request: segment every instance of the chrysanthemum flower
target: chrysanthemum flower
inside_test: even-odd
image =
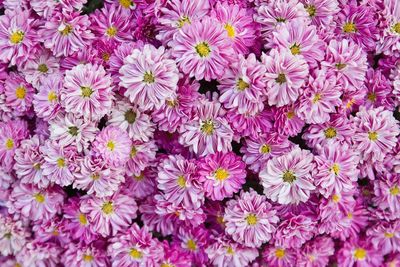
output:
[[[16,255],[16,259],[18,264],[22,266],[43,266],[56,267],[59,263],[60,259],[63,249],[58,245],[54,243],[50,242],[42,243],[44,242],[38,242],[34,240],[27,243],[21,251],[21,252]]]
[[[110,117],[108,121],[109,125],[116,126],[127,132],[130,138],[144,142],[148,142],[153,136],[155,126],[152,122],[150,116],[138,109],[138,107],[125,101],[117,101],[114,107],[111,111]]]
[[[35,236],[35,241],[40,242],[46,243],[48,242],[55,243],[61,246],[65,246],[71,242],[68,232],[60,228],[62,222],[60,217],[56,216],[49,220],[42,220],[37,222],[33,225],[32,230]]]
[[[374,192],[375,196],[374,201],[378,206],[382,210],[388,209],[392,214],[396,216],[396,218],[400,218],[399,212],[400,212],[400,174],[386,174],[379,179],[375,181],[374,186]]]
[[[367,108],[383,106],[389,110],[394,110],[394,105],[392,98],[393,97],[392,92],[392,88],[389,80],[382,74],[381,70],[376,70],[369,68],[366,74],[366,80],[365,82],[367,90],[365,102],[365,105]]]
[[[341,93],[336,83],[336,78],[333,76],[327,76],[325,71],[317,71],[315,78],[310,76],[307,88],[305,89],[303,94],[300,97],[297,109],[297,113],[299,114],[300,118],[304,119],[306,123],[316,124],[320,124],[330,120],[330,113],[336,112],[336,106],[339,106],[341,103],[340,97]]]
[[[147,227],[145,226],[141,228],[135,223],[129,228],[109,240],[108,253],[111,256],[112,266],[129,267],[127,266],[137,267],[146,266],[153,267],[157,266],[158,261],[162,258],[163,254],[161,243],[150,234]]]
[[[30,236],[30,231],[29,233],[21,220],[15,221],[9,216],[0,215],[0,245],[1,255],[5,256],[12,255],[16,255],[20,251],[27,241]]]
[[[245,165],[241,158],[237,156],[232,152],[223,153],[219,152],[214,154],[211,154],[200,160],[198,164],[198,168],[199,182],[201,182],[206,196],[213,200],[221,200],[227,197],[232,197],[234,193],[238,192],[245,181],[246,174]]]
[[[199,20],[193,21],[191,24],[184,27],[175,35],[173,40],[169,44],[172,48],[172,54],[175,58],[180,70],[191,77],[195,77],[198,80],[204,79],[208,81],[221,78],[225,70],[233,60],[234,53],[232,47],[232,41],[223,27],[214,19],[206,16]]]
[[[361,160],[366,161],[370,160],[373,162],[383,160],[385,155],[395,147],[397,140],[396,136],[399,135],[400,131],[399,125],[390,111],[386,110],[382,107],[366,110],[365,107],[360,107],[360,111],[355,115],[354,120],[356,131],[352,139],[355,144],[355,150],[361,153]]]
[[[181,267],[190,266],[192,262],[191,261],[191,257],[189,253],[176,243],[170,244],[166,241],[162,242],[163,248],[163,252],[164,256],[162,260],[160,261],[161,265],[161,266],[166,267],[172,266]]]
[[[192,259],[192,264],[200,266],[205,264],[209,260],[205,251],[209,242],[212,237],[211,233],[204,227],[200,226],[195,228],[187,227],[179,227],[179,228],[175,236],[176,240],[175,242],[179,243],[181,247],[191,255]]]
[[[266,84],[264,80],[265,66],[256,60],[255,54],[251,54],[246,58],[240,55],[239,57],[239,61],[235,63],[227,70],[219,81],[218,89],[222,92],[219,98],[225,108],[237,108],[238,112],[241,114],[247,113],[254,114],[263,110],[264,106],[264,101],[266,100],[265,91]]]
[[[181,126],[179,140],[182,145],[187,146],[195,153],[200,156],[211,154],[218,152],[226,152],[231,150],[231,142],[233,137],[233,133],[226,119],[223,117],[225,113],[219,102],[201,101],[198,105],[194,118]]]
[[[327,68],[327,75],[335,75],[339,84],[343,86],[345,91],[356,91],[363,85],[366,71],[367,71],[367,62],[366,53],[362,50],[363,49],[351,40],[344,39],[340,41],[332,40],[328,43],[325,59],[321,62],[322,68]]]
[[[303,86],[305,80],[308,75],[308,66],[306,62],[303,58],[294,56],[289,50],[280,50],[272,49],[268,55],[263,54],[261,59],[266,68],[265,78],[266,78],[268,101],[269,105],[275,105],[279,107],[293,103],[299,96],[301,86]]]
[[[229,110],[226,114],[226,118],[230,123],[231,127],[234,132],[234,140],[239,140],[243,137],[252,137],[256,138],[263,133],[269,132],[273,126],[272,120],[273,122],[272,114],[269,110],[265,110],[253,114],[253,109],[249,108],[244,114],[240,114],[236,109]]]
[[[33,87],[25,81],[25,79],[19,74],[12,72],[9,76],[5,81],[4,85],[5,91],[4,91],[6,103],[9,107],[21,115],[26,112],[31,108],[34,91]]]
[[[226,3],[217,2],[213,10],[211,11],[210,16],[217,19],[225,29],[228,35],[233,41],[233,48],[236,53],[247,54],[250,48],[254,45],[256,41],[256,37],[257,29],[252,17],[252,13],[247,10],[246,8],[242,8],[238,5],[234,5]]]
[[[156,159],[156,152],[158,148],[153,140],[149,142],[145,143],[138,141],[133,141],[130,154],[130,158],[126,165],[126,170],[125,170],[128,175],[136,175],[136,176],[140,175],[143,170]]]
[[[153,194],[156,190],[156,184],[157,170],[156,168],[148,167],[142,171],[137,175],[127,175],[123,190],[130,194],[137,199],[142,199],[148,196]]]
[[[105,69],[102,66],[89,64],[81,64],[76,66],[71,70],[66,72],[64,83],[64,90],[61,91],[61,99],[66,111],[74,114],[83,116],[85,118],[98,120],[110,111],[113,99],[112,88],[112,80],[110,75],[106,73]]]
[[[49,123],[50,139],[58,143],[60,146],[65,147],[71,145],[76,147],[78,152],[82,152],[83,150],[88,148],[90,142],[94,140],[98,130],[95,126],[95,123],[89,120],[85,120],[83,117],[78,117],[71,113],[65,114],[60,114],[53,119]]]
[[[264,262],[269,265],[267,266],[276,267],[291,267],[296,265],[297,256],[298,252],[296,249],[285,249],[281,247],[277,247],[269,245],[265,247],[263,252],[262,254],[263,262]]]
[[[88,15],[82,15],[77,12],[70,12],[64,11],[62,12],[57,12],[48,20],[41,27],[38,34],[43,42],[45,47],[51,50],[55,56],[59,57],[62,56],[69,56],[76,52],[89,46],[94,37],[93,33],[89,30],[90,23]]]
[[[60,100],[60,92],[63,87],[63,81],[64,77],[60,74],[55,74],[41,79],[41,84],[38,89],[38,91],[33,97],[33,102],[34,110],[37,116],[44,119],[49,120],[53,119],[57,115],[61,109]]]
[[[156,37],[159,40],[164,44],[168,44],[173,38],[174,34],[178,32],[181,28],[193,22],[202,18],[208,14],[210,8],[210,4],[208,0],[190,1],[192,0],[173,0],[171,1],[166,1],[165,6],[160,7],[158,18],[158,22],[161,24],[158,27],[158,33]]]
[[[12,187],[11,186],[17,179],[17,177],[12,174],[14,173],[5,172],[3,168],[0,167],[0,190],[3,195],[1,197],[0,195],[0,200],[5,201],[7,200],[9,193],[8,189]]]
[[[134,199],[130,196],[121,193],[118,191],[109,197],[99,198],[89,195],[83,196],[80,208],[80,211],[85,214],[93,225],[93,230],[104,237],[112,235],[116,235],[116,233],[128,227],[137,216],[137,205]]]
[[[86,245],[70,243],[66,246],[66,249],[64,253],[61,262],[66,266],[90,266],[103,267],[110,266],[109,258],[107,256],[105,249],[103,249],[101,245],[97,245],[95,242],[90,245]]]
[[[177,89],[177,84],[179,79],[177,66],[174,60],[168,58],[168,54],[162,46],[158,49],[152,45],[147,44],[141,49],[134,49],[132,53],[124,59],[124,64],[119,71],[121,75],[119,85],[127,89],[124,94],[133,103],[140,103],[141,108],[145,110],[150,110],[156,108],[160,108],[168,98],[175,96]]]
[[[253,190],[249,192],[241,191],[240,196],[227,202],[227,205],[225,209],[224,220],[226,226],[225,230],[227,234],[231,235],[234,240],[246,246],[255,248],[260,246],[271,239],[279,219],[276,215],[276,211],[272,209],[272,205],[267,201],[265,196],[259,195]]]
[[[282,135],[295,136],[300,133],[304,125],[305,124],[303,120],[299,118],[298,113],[294,105],[289,105],[281,107],[271,109],[274,116],[274,130]]]
[[[247,266],[258,257],[259,253],[257,249],[253,248],[249,248],[242,245],[238,243],[232,241],[227,238],[223,237],[219,237],[205,250],[212,264],[222,267],[229,267],[227,266],[238,267]]]
[[[373,8],[364,4],[348,3],[340,6],[340,12],[335,16],[336,28],[334,33],[338,38],[342,38],[351,39],[356,43],[362,47],[367,51],[371,51],[375,49],[376,43],[376,39],[378,31],[376,27],[376,18],[374,17]]]
[[[299,254],[297,258],[297,262],[300,266],[311,267],[320,267],[327,266],[329,262],[329,257],[333,255],[335,251],[333,241],[330,237],[320,236],[306,243],[300,251],[300,256]]]
[[[376,50],[377,53],[383,53],[387,55],[394,55],[397,59],[400,54],[400,47],[399,43],[400,37],[400,15],[398,2],[395,0],[384,1],[383,11],[384,19],[385,17],[384,30],[380,34]]]
[[[375,249],[382,251],[382,254],[385,255],[389,253],[400,252],[400,221],[397,220],[392,222],[388,222],[382,221],[377,223],[367,230],[367,235],[373,245]]]
[[[382,254],[380,250],[375,250],[370,242],[360,239],[359,240],[355,239],[350,239],[343,243],[343,247],[338,251],[338,262],[340,267],[348,266],[365,267],[369,266],[370,267],[377,267],[382,266],[381,264],[383,260]]]
[[[311,19],[311,23],[317,26],[328,26],[332,23],[334,15],[339,11],[339,7],[338,2],[337,0],[300,0],[303,4],[307,12],[310,19]]]
[[[8,209],[11,214],[20,214],[24,217],[30,219],[34,221],[43,220],[49,220],[54,217],[57,213],[61,211],[61,207],[64,201],[64,192],[60,187],[56,186],[46,188],[41,190],[35,186],[30,184],[17,183],[14,187],[10,195],[9,200],[7,204]]]
[[[347,144],[340,144],[336,143],[333,145],[329,145],[325,146],[319,151],[319,155],[315,156],[314,159],[316,163],[316,170],[313,176],[317,187],[320,193],[326,197],[328,197],[332,194],[349,191],[354,188],[354,184],[352,184],[358,180],[359,169],[358,171],[357,167],[359,159],[358,154],[353,151]]]
[[[131,141],[126,131],[114,126],[107,126],[97,135],[92,145],[92,150],[95,156],[100,158],[104,160],[108,164],[115,167],[123,166],[129,159],[129,156],[131,152]]]
[[[60,69],[63,71],[70,70],[77,66],[78,65],[92,63],[90,64],[95,64],[100,65],[102,60],[93,44],[93,42],[91,46],[84,50],[80,50],[67,57],[62,57],[61,61],[60,62]]]
[[[260,172],[259,176],[264,189],[264,193],[268,198],[281,204],[298,203],[307,201],[310,196],[311,191],[315,189],[311,173],[314,166],[313,159],[313,155],[308,151],[307,151],[297,147],[290,152],[279,157],[272,158],[267,164],[265,168]]]
[[[353,208],[342,217],[339,222],[339,228],[332,232],[331,235],[334,238],[340,239],[343,241],[353,238],[358,238],[362,230],[366,228],[369,223],[370,219],[370,215],[366,208],[364,203],[363,203],[362,199],[358,198]]]
[[[37,21],[30,15],[30,11],[18,8],[14,10],[6,10],[4,15],[0,16],[0,57],[2,62],[12,65],[22,65],[31,55],[35,48],[36,42],[35,29],[37,25]]]
[[[40,151],[44,157],[44,162],[42,166],[43,171],[43,175],[47,177],[50,181],[60,185],[61,186],[66,186],[71,185],[73,181],[75,176],[76,169],[78,165],[77,161],[79,156],[77,152],[76,147],[71,146],[63,147],[55,141],[48,140],[44,145],[40,147]]]

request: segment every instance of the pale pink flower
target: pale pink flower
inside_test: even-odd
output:
[[[17,262],[22,264],[23,266],[38,267],[44,267],[42,266],[51,267],[58,267],[62,251],[61,247],[55,243],[49,242],[44,243],[33,240],[27,243],[24,247],[21,252],[16,255]]]
[[[89,245],[86,245],[70,243],[67,246],[62,258],[62,261],[65,266],[89,267],[105,267],[110,266],[109,257],[108,259],[107,254],[101,243],[99,244],[93,243]]]
[[[62,74],[57,73],[47,77],[41,79],[41,84],[38,89],[38,91],[33,97],[33,104],[35,112],[38,117],[43,119],[50,120],[54,118],[58,114],[61,109],[60,100],[60,91],[63,90],[63,80],[64,78]]]
[[[34,93],[34,89],[31,84],[27,83],[23,77],[19,74],[12,72],[6,80],[5,79],[4,88],[5,88],[4,93],[7,106],[14,110],[18,115],[22,115],[26,112],[31,108]]]
[[[305,123],[299,116],[295,105],[289,105],[276,108],[272,108],[272,113],[275,120],[274,123],[274,130],[279,133],[283,135],[294,136],[298,135],[302,130],[305,124]]]
[[[306,243],[300,251],[300,254],[297,259],[297,263],[301,266],[308,267],[323,267],[328,265],[330,256],[332,256],[335,252],[334,243],[332,238],[324,236],[319,236],[310,241]]]
[[[1,255],[5,256],[12,255],[16,255],[23,247],[27,241],[30,236],[30,232],[26,228],[21,220],[15,221],[9,216],[0,215],[0,247]]]
[[[378,206],[382,210],[388,209],[391,214],[395,216],[395,218],[400,218],[399,211],[400,213],[400,175],[396,174],[391,174],[389,173],[384,175],[375,181],[374,186],[374,195],[375,193],[374,201]]]
[[[396,220],[392,222],[381,221],[377,223],[367,230],[367,236],[371,241],[375,249],[381,250],[383,255],[394,252],[400,252],[400,221]]]
[[[317,26],[330,26],[334,18],[334,16],[339,10],[339,4],[337,0],[300,0],[303,4],[311,20],[311,23]]]
[[[239,140],[243,137],[256,137],[261,134],[266,132],[270,132],[273,125],[273,121],[272,114],[269,110],[265,110],[253,114],[253,110],[251,108],[243,114],[241,114],[235,109],[229,110],[226,115],[226,119],[230,122],[231,127],[234,132],[234,141]]]
[[[153,140],[146,143],[139,141],[133,141],[130,154],[130,158],[126,165],[126,173],[129,175],[140,175],[144,169],[155,161],[158,148]]]
[[[137,175],[132,175],[126,176],[126,181],[122,190],[130,194],[137,199],[143,199],[150,195],[153,195],[156,190],[156,184],[157,170],[156,168],[148,167],[142,171]]]
[[[274,267],[291,267],[296,265],[298,250],[294,249],[286,249],[281,247],[277,247],[269,245],[269,246],[265,247],[265,248],[262,255],[263,261],[264,262],[269,266]]]

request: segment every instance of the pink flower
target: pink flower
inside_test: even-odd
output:
[[[366,81],[365,81],[367,89],[366,97],[365,101],[365,105],[367,108],[383,106],[389,110],[394,110],[394,105],[392,98],[392,88],[389,80],[382,74],[381,70],[376,70],[369,68],[366,74]]]
[[[191,264],[191,257],[189,253],[187,252],[177,244],[176,243],[172,244],[170,244],[166,241],[164,241],[162,245],[163,245],[164,259],[161,260],[161,266],[170,266],[181,267],[190,266]]]
[[[304,125],[305,124],[303,120],[299,118],[298,113],[293,104],[277,108],[273,108],[272,111],[275,120],[274,125],[274,130],[283,135],[295,136],[300,133]]]
[[[393,0],[389,0],[384,2],[383,10],[384,9],[383,13],[385,21],[383,32],[381,32],[379,38],[376,50],[377,53],[383,53],[386,55],[394,55],[397,59],[400,54],[399,38],[400,36],[398,28],[400,17],[399,7],[397,1]]]
[[[148,197],[146,196],[152,195],[156,190],[156,185],[155,181],[157,176],[157,172],[155,168],[148,167],[137,175],[127,176],[126,178],[127,180],[124,186],[127,186],[122,189],[136,198],[141,199]]]
[[[5,90],[4,92],[6,100],[7,105],[15,111],[20,115],[22,115],[30,109],[32,105],[32,101],[34,93],[34,89],[30,84],[26,83],[24,78],[18,74],[13,72],[9,74],[9,77],[5,81],[4,86]]]
[[[24,247],[21,252],[16,255],[17,262],[27,266],[37,267],[42,266],[51,267],[55,267],[58,265],[61,255],[62,251],[61,247],[54,243],[50,242],[42,243],[34,240],[27,243]]]
[[[374,248],[381,251],[383,255],[394,252],[400,252],[400,221],[397,220],[390,223],[383,221],[377,223],[367,230],[367,235],[373,245]]]
[[[80,64],[66,72],[64,83],[64,90],[61,91],[61,100],[66,111],[74,114],[83,116],[85,118],[98,120],[110,111],[113,98],[112,91],[112,81],[111,76],[107,74],[105,70],[102,66],[89,64]]]
[[[267,201],[265,196],[257,194],[254,190],[250,190],[250,192],[241,191],[240,196],[228,201],[225,209],[224,220],[226,226],[225,230],[227,234],[231,235],[234,240],[248,247],[256,248],[261,246],[264,243],[270,240],[276,229],[276,225],[280,219],[276,215],[276,211],[272,209],[272,205]]]
[[[15,221],[10,217],[2,215],[0,215],[0,244],[1,254],[4,256],[12,255],[16,255],[23,247],[27,241],[30,236],[30,232],[26,228],[21,220]]]
[[[289,50],[283,50],[279,51],[273,48],[268,55],[262,54],[262,63],[266,66],[265,80],[266,78],[267,87],[268,105],[275,105],[278,107],[293,103],[299,96],[300,92],[300,87],[304,85],[304,81],[308,75],[308,66],[304,58],[293,56]]]
[[[104,237],[114,235],[128,227],[137,216],[137,204],[133,198],[118,191],[109,197],[99,198],[88,195],[82,197],[82,202],[80,208],[81,212],[87,215],[90,222],[93,223],[93,230]]]
[[[209,260],[205,251],[209,241],[212,237],[211,233],[206,230],[208,229],[201,227],[194,228],[184,227],[179,227],[179,228],[176,234],[176,242],[179,242],[181,247],[186,251],[189,252],[192,257],[192,264],[199,266],[203,265]]]
[[[123,166],[129,160],[129,156],[131,151],[131,141],[126,131],[124,131],[117,127],[111,126],[107,126],[97,135],[92,145],[92,151],[94,155],[103,159],[108,165],[116,167]]]
[[[261,134],[270,131],[273,125],[272,122],[273,118],[271,112],[266,110],[253,114],[251,107],[248,111],[243,114],[239,114],[237,110],[232,110],[228,111],[226,115],[226,119],[230,122],[232,130],[234,131],[234,139],[239,140],[243,137],[256,137]]]
[[[211,154],[200,160],[198,166],[199,182],[201,182],[206,196],[213,200],[221,200],[227,197],[232,197],[234,193],[237,193],[245,182],[246,174],[245,165],[241,158],[237,156],[232,152],[223,153],[219,152],[215,154]]]
[[[309,151],[301,149],[297,147],[290,152],[279,157],[276,157],[267,162],[265,169],[261,170],[259,176],[264,189],[264,193],[268,198],[281,204],[298,203],[307,201],[309,198],[311,193],[315,188],[311,174],[314,167],[313,156]]]
[[[153,140],[152,141],[145,143],[138,141],[133,141],[130,154],[130,158],[126,165],[126,173],[129,175],[140,175],[143,170],[156,159],[156,152],[158,148]]]
[[[335,251],[333,241],[330,237],[320,236],[306,243],[300,251],[300,254],[297,259],[297,263],[301,266],[308,267],[323,267],[328,265],[329,261],[329,257],[333,255]]]
[[[396,218],[400,218],[399,212],[400,210],[400,175],[396,174],[385,174],[379,179],[375,181],[374,186],[374,195],[375,193],[374,201],[378,206],[382,210],[388,209],[390,213],[394,215]]]
[[[319,155],[315,156],[314,158],[316,165],[315,173],[313,176],[315,180],[315,184],[320,192],[324,197],[328,197],[333,194],[337,193],[350,191],[354,188],[354,184],[352,184],[358,180],[359,169],[358,171],[357,167],[359,159],[358,155],[346,144],[341,145],[337,143],[333,145],[325,146],[319,151]]]
[[[265,248],[262,255],[263,261],[264,262],[268,264],[268,266],[277,267],[291,267],[296,265],[296,260],[298,252],[296,249],[286,249],[269,245],[269,246],[265,247]]]
[[[66,249],[63,255],[62,261],[65,266],[91,266],[102,267],[111,266],[105,250],[99,244],[97,247],[95,242],[90,245],[86,245],[69,243],[66,247]]]
[[[38,89],[38,91],[33,97],[33,104],[35,112],[38,117],[43,119],[50,120],[54,118],[58,114],[61,109],[60,100],[60,92],[63,87],[63,81],[64,77],[60,74],[54,74],[41,79],[41,84]]]
[[[34,221],[43,220],[49,220],[55,216],[60,211],[64,201],[64,193],[62,189],[57,186],[49,187],[45,189],[40,189],[33,185],[27,184],[17,183],[14,187],[10,195],[9,200],[7,204],[8,209],[11,214],[21,214],[24,218],[30,219]]]
[[[338,251],[338,266],[341,267],[347,266],[364,267],[376,267],[381,266],[383,259],[381,252],[373,249],[372,244],[367,241],[354,239],[350,239],[343,243],[343,247]]]
[[[87,15],[81,15],[77,12],[70,12],[65,11],[61,12],[57,12],[47,21],[41,27],[38,34],[45,47],[51,50],[55,56],[59,57],[62,56],[69,56],[78,51],[86,48],[90,45],[90,41],[94,39],[94,36],[89,29],[90,23],[89,19]]]
[[[172,54],[176,59],[179,69],[184,73],[199,80],[204,79],[208,81],[221,78],[224,72],[224,71],[233,60],[232,40],[230,40],[226,31],[215,19],[206,16],[199,20],[193,21],[191,24],[184,27],[175,35],[173,40],[169,44],[172,48]]]
[[[110,239],[110,243],[108,246],[108,255],[111,255],[112,266],[119,267],[138,267],[144,266],[153,267],[158,266],[157,263],[163,256],[162,247],[158,240],[154,239],[148,231],[147,227],[140,228],[135,222],[132,226],[114,237]]]
[[[61,246],[65,246],[72,241],[69,238],[68,232],[60,228],[62,221],[57,215],[50,220],[42,220],[33,225],[32,230],[35,236],[35,241],[39,242],[48,243],[46,242],[59,244]]]
[[[147,44],[141,49],[134,49],[131,54],[124,59],[124,64],[119,71],[121,75],[119,85],[127,89],[124,94],[129,99],[131,103],[140,103],[142,109],[149,110],[156,108],[160,108],[168,98],[175,96],[177,88],[177,84],[179,79],[177,66],[174,60],[168,58],[169,53],[166,52],[164,47],[156,48],[152,45]]]
[[[327,26],[331,25],[332,22],[335,14],[339,11],[338,1],[336,0],[302,0],[299,2],[302,2],[311,20],[312,24],[316,25],[317,26]]]

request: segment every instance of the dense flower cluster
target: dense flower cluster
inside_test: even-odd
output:
[[[244,267],[400,266],[400,112],[400,2],[396,0],[134,0],[1,0],[0,31],[0,266],[19,267],[189,267],[193,266]]]

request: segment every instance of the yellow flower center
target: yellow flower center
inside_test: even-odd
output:
[[[400,190],[398,186],[396,185],[391,188],[390,189],[390,194],[394,196],[397,196],[400,192]]]
[[[5,143],[5,146],[7,150],[9,150],[13,149],[14,145],[14,143],[13,139],[9,138],[8,138]]]
[[[79,130],[76,126],[72,126],[68,128],[68,133],[73,136],[77,136],[79,131],[77,130]]]
[[[90,97],[92,95],[93,91],[90,87],[81,86],[81,93],[83,97]]]
[[[143,256],[141,252],[134,248],[132,248],[129,253],[130,256],[135,259],[141,259]]]
[[[294,55],[299,55],[301,51],[300,52],[300,47],[299,45],[295,43],[296,44],[293,44],[290,48],[291,53]]]
[[[8,233],[5,233],[3,237],[7,239],[11,239],[12,235],[12,233],[10,232],[6,232]]]
[[[394,24],[392,28],[393,28],[393,32],[394,31],[398,34],[400,34],[400,22],[399,22],[395,24]]]
[[[226,169],[220,168],[218,168],[215,172],[215,178],[220,181],[223,181],[229,177],[229,173]]]
[[[283,180],[284,182],[293,183],[293,181],[297,180],[296,179],[296,177],[293,172],[289,171],[286,171],[283,175]]]
[[[257,218],[255,214],[249,214],[246,218],[247,224],[252,226],[253,225],[257,224],[258,219]]]
[[[64,27],[64,29],[59,31],[61,34],[61,35],[66,36],[72,33],[73,31],[73,29],[71,25],[67,24]]]
[[[102,59],[106,62],[108,62],[110,58],[111,55],[109,53],[105,52],[102,54]]]
[[[93,261],[94,257],[93,256],[88,254],[84,254],[83,257],[83,261],[88,262],[89,262]]]
[[[91,175],[91,179],[95,181],[99,179],[100,179],[100,174],[96,173],[94,173]]]
[[[51,102],[58,100],[57,94],[53,91],[50,91],[48,94],[48,101]]]
[[[155,82],[155,78],[153,74],[150,72],[145,72],[143,79],[143,83],[144,82],[148,84],[151,84]]]
[[[356,260],[364,260],[367,254],[366,250],[362,248],[359,248],[355,249],[354,254],[354,258],[355,256]]]
[[[374,131],[372,131],[368,133],[368,137],[371,141],[375,141],[378,140],[378,133]]]
[[[188,243],[186,244],[188,249],[192,251],[196,251],[197,247],[197,246],[194,240],[192,239],[190,239],[186,242]]]
[[[130,154],[130,157],[133,158],[136,156],[137,152],[137,150],[135,146],[132,146]]]
[[[214,124],[212,120],[206,120],[201,127],[201,131],[205,134],[210,135],[212,135],[214,131]]]
[[[22,267],[21,264],[17,263],[16,262],[15,267]]]
[[[283,249],[279,249],[281,248],[275,250],[275,256],[280,259],[282,259],[285,255],[285,250]]]
[[[47,73],[49,69],[48,68],[46,64],[41,64],[39,65],[38,66],[38,71],[39,71],[43,73]]]
[[[340,167],[339,164],[335,163],[334,163],[331,168],[331,172],[332,170],[333,172],[336,176],[338,175],[340,171]]]
[[[353,215],[350,211],[348,214],[347,212],[347,217],[348,219],[352,219],[353,217]]]
[[[129,8],[134,5],[134,2],[131,0],[119,0],[120,5],[125,8]]]
[[[171,99],[173,100],[166,100],[167,107],[168,106],[172,108],[176,107],[177,105],[178,107],[178,101],[175,99]]]
[[[18,44],[22,42],[24,38],[24,32],[19,30],[18,30],[14,32],[9,36],[10,43],[11,42],[13,44]]]
[[[234,38],[235,36],[235,29],[232,25],[228,24],[224,24],[226,25],[224,27],[227,33],[230,38]]]
[[[248,88],[249,88],[249,84],[242,80],[244,79],[240,78],[239,78],[236,84],[237,88],[239,91],[243,91]]]
[[[190,19],[186,16],[181,17],[178,21],[177,24],[178,29],[179,28],[182,28],[185,24],[189,24],[191,23]]]
[[[115,145],[114,141],[110,140],[107,144],[107,147],[110,151],[114,151],[115,147]]]
[[[57,166],[60,168],[62,168],[66,166],[65,161],[65,159],[63,158],[58,158],[57,161]]]
[[[329,139],[336,137],[337,133],[335,128],[331,127],[329,127],[325,130],[324,131],[325,137]]]
[[[143,181],[145,177],[142,171],[139,176],[133,176],[133,178],[137,181]]]
[[[278,22],[286,22],[286,19],[281,17],[277,17],[276,20]]]
[[[163,263],[162,262],[161,267],[177,267],[175,265],[168,263]]]
[[[178,176],[177,180],[177,184],[182,188],[184,188],[186,185],[186,180],[184,176],[183,175],[179,175],[181,176]]]
[[[316,14],[316,7],[313,5],[306,5],[306,10],[308,13],[310,17],[314,17]]]
[[[112,212],[113,214],[113,206],[112,202],[108,201],[106,203],[105,201],[103,205],[102,206],[102,211],[107,215],[111,214]]]
[[[80,213],[78,216],[79,223],[82,225],[87,225],[88,223],[86,216],[84,214]]]
[[[208,43],[204,42],[202,42],[198,43],[195,47],[196,52],[197,52],[200,57],[207,57],[211,52],[211,50]]]
[[[33,165],[34,169],[36,170],[40,170],[41,168],[41,164],[39,163],[37,163]]]
[[[343,26],[343,32],[348,33],[355,33],[357,30],[356,25],[352,22],[346,22]]]
[[[336,194],[332,195],[332,200],[334,203],[338,203],[340,200],[340,196]]]
[[[107,35],[110,37],[115,37],[118,31],[116,27],[112,26],[111,25],[108,29],[107,27],[106,34]]]
[[[16,97],[19,99],[24,99],[26,95],[26,89],[25,87],[21,85],[22,86],[17,87],[15,93]]]
[[[338,70],[340,70],[344,69],[347,65],[348,64],[342,63],[338,62],[340,63],[336,63],[335,66]]]
[[[267,154],[271,152],[271,146],[267,144],[265,144],[261,146],[260,151],[262,154]]]
[[[368,92],[367,99],[370,100],[371,102],[375,102],[377,98],[376,93],[372,92],[370,92],[369,94]]]
[[[308,258],[310,261],[311,262],[315,261],[316,257],[313,255],[308,255]]]
[[[234,251],[232,247],[230,246],[228,247],[227,248],[227,254],[229,255],[233,255],[234,253]]]
[[[130,124],[134,123],[136,119],[137,115],[136,112],[135,112],[131,109],[127,111],[126,111],[124,115],[125,120]]]
[[[293,110],[291,110],[287,112],[286,115],[288,119],[290,119],[294,118],[295,114]]]
[[[322,97],[320,93],[319,93],[315,94],[315,95],[312,101],[314,103],[312,104],[316,104],[319,100],[321,100]]]
[[[384,236],[387,238],[393,238],[394,237],[394,233],[386,232],[385,232]]]
[[[275,80],[277,83],[282,84],[286,82],[286,78],[285,74],[281,73],[279,74],[278,75],[278,76]]]
[[[59,231],[55,228],[52,233],[53,236],[59,236]]]
[[[45,197],[44,195],[40,193],[36,193],[34,196],[35,200],[39,203],[44,203],[45,201]]]
[[[221,225],[225,225],[224,221],[223,216],[217,216],[216,219],[217,223]]]

